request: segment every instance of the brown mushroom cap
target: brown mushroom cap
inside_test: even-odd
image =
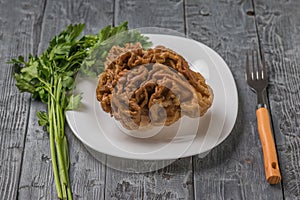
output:
[[[143,50],[139,44],[136,45],[128,44],[125,48],[115,47],[111,50],[106,63],[107,65],[105,71],[99,76],[99,80],[96,92],[97,98],[100,103],[103,110],[109,113],[121,122],[124,127],[131,130],[150,125],[158,126],[163,125],[171,125],[184,115],[191,117],[198,117],[207,112],[213,101],[213,95],[212,91],[201,74],[190,69],[186,60],[175,52],[162,46],[159,46],[153,49]]]

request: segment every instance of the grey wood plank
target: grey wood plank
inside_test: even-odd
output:
[[[244,79],[245,67],[246,50],[250,48],[258,48],[258,42],[254,16],[252,14],[253,6],[251,1],[226,1],[208,0],[200,1],[186,0],[186,14],[187,32],[188,36],[206,44],[218,52],[224,58],[232,72],[236,82],[239,93],[239,110],[237,120],[234,128],[229,137],[217,147],[211,151],[207,157],[201,159],[194,156],[195,199],[283,199],[282,188],[280,184],[276,186],[271,186],[266,182],[265,177],[262,152],[256,123],[255,112],[255,107],[256,97],[248,88]]]
[[[170,165],[158,171],[146,173],[133,173],[116,170],[108,167],[106,174],[106,199],[193,199],[192,161],[190,157],[182,159],[176,161]],[[136,0],[117,0],[115,4],[115,24],[118,24],[125,20],[129,20],[129,27],[133,28],[150,27],[160,27],[172,29],[183,34],[185,28],[184,19],[184,6],[183,1],[164,1],[152,0],[148,1]],[[130,161],[122,160],[120,165],[127,166],[131,164]],[[111,158],[107,157],[109,163]]]
[[[116,0],[115,5],[115,15],[114,20],[115,24],[118,24],[124,21],[124,20],[129,21],[129,28],[153,27],[157,27],[168,28],[183,33],[185,29],[184,25],[184,17],[183,0],[165,0],[167,1],[151,0],[147,1],[141,0]]]
[[[265,53],[265,58],[268,66],[270,83],[268,88],[269,102],[272,115],[272,119],[276,141],[278,148],[280,166],[283,179],[284,199],[291,200],[300,199],[300,125],[299,121],[300,117],[300,96],[299,92],[300,86],[300,70],[299,66],[300,60],[300,35],[299,37],[300,18],[299,14],[300,1],[269,1],[255,2],[255,12],[257,20],[258,31],[262,49]]]
[[[176,161],[170,165],[162,169],[158,170],[154,172],[140,173],[133,173],[122,171],[117,170],[107,167],[106,183],[106,191],[105,195],[106,199],[193,199],[193,183],[192,176],[193,172],[191,167],[192,165],[192,158],[184,158]],[[122,168],[122,166],[129,165],[131,161],[121,161],[120,168]]]
[[[13,76],[14,71],[12,65],[6,64],[9,59],[14,58],[21,54],[27,54],[37,52],[33,45],[32,41],[36,39],[36,36],[32,30],[36,27],[36,20],[42,16],[43,5],[43,1],[28,1],[26,0],[21,2],[3,0],[5,1],[0,1],[0,189],[1,193],[0,198],[4,200],[17,198],[19,180],[22,163],[22,157],[27,127],[28,117],[30,106],[30,96],[27,94],[20,94],[18,90],[15,86],[15,82]]]
[[[21,176],[19,194],[19,199],[57,199],[57,195],[52,170],[50,157],[49,140],[48,135],[37,123],[36,111],[41,110],[45,110],[46,106],[37,101],[32,101],[29,117],[28,131],[24,151],[24,161]],[[86,23],[85,34],[90,33],[96,34],[102,28],[107,25],[112,24],[113,12],[113,5],[112,1],[105,0],[101,1],[60,1],[47,1],[44,16],[41,22],[41,32],[40,34],[41,42],[33,41],[38,47],[38,55],[47,47],[51,38],[65,28],[70,23]],[[70,162],[70,171],[69,173],[74,199],[104,199],[105,174],[105,166],[93,158],[87,151],[81,142],[76,138],[67,126],[66,133],[69,142]]]

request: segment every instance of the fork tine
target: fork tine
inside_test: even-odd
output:
[[[250,80],[251,79],[250,75],[249,64],[249,52],[247,49],[246,63],[246,80]]]
[[[261,60],[262,56],[260,56],[260,51],[254,50],[253,49],[248,51],[247,50],[246,65],[246,77],[247,83],[252,90],[257,93],[257,97],[258,97],[257,101],[259,105],[264,105],[263,94],[263,92],[267,86],[268,85],[267,74],[266,63]],[[251,51],[251,56],[250,54],[249,56],[250,52]],[[252,66],[249,65],[253,64],[252,65]]]
[[[252,50],[252,70],[251,77],[252,75],[252,80],[253,80],[257,79],[255,77],[256,74],[255,73],[255,63],[254,54],[254,50]]]
[[[260,71],[261,73],[261,69],[259,61],[259,54],[257,50],[256,51],[256,60],[257,64],[256,77],[257,80],[261,79],[261,75],[260,77],[261,74]]]
[[[251,49],[253,50],[247,50],[246,55],[246,72],[245,77],[250,87],[256,87],[253,85],[257,85],[261,84],[262,86],[260,87],[266,87],[267,83],[267,67],[264,58],[263,52],[260,53],[260,51]],[[266,83],[263,83],[263,81],[266,81]],[[249,65],[253,64],[252,65],[252,66]],[[251,51],[251,56],[250,54]]]

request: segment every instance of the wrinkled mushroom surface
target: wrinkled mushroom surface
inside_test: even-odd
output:
[[[107,58],[105,70],[99,77],[98,85],[96,91],[97,98],[100,103],[103,110],[109,113],[126,128],[132,130],[151,125],[157,126],[164,125],[171,125],[184,115],[191,117],[198,117],[207,112],[213,101],[213,95],[212,91],[201,74],[190,69],[186,60],[181,56],[175,52],[162,46],[158,46],[153,49],[143,50],[140,44],[127,44],[125,48],[119,47],[113,47],[110,52]]]

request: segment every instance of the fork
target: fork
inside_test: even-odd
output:
[[[261,62],[259,62],[259,56],[257,51],[252,50],[252,68],[250,68],[249,60],[249,52],[247,52],[246,63],[246,80],[251,89],[257,94],[257,105],[256,114],[259,134],[262,145],[263,154],[264,158],[264,163],[266,178],[268,183],[273,184],[278,184],[281,180],[281,176],[277,156],[276,149],[272,132],[270,123],[270,119],[268,110],[264,100],[265,90],[267,88],[268,82],[267,71],[265,62],[262,54],[261,56],[262,58]]]

